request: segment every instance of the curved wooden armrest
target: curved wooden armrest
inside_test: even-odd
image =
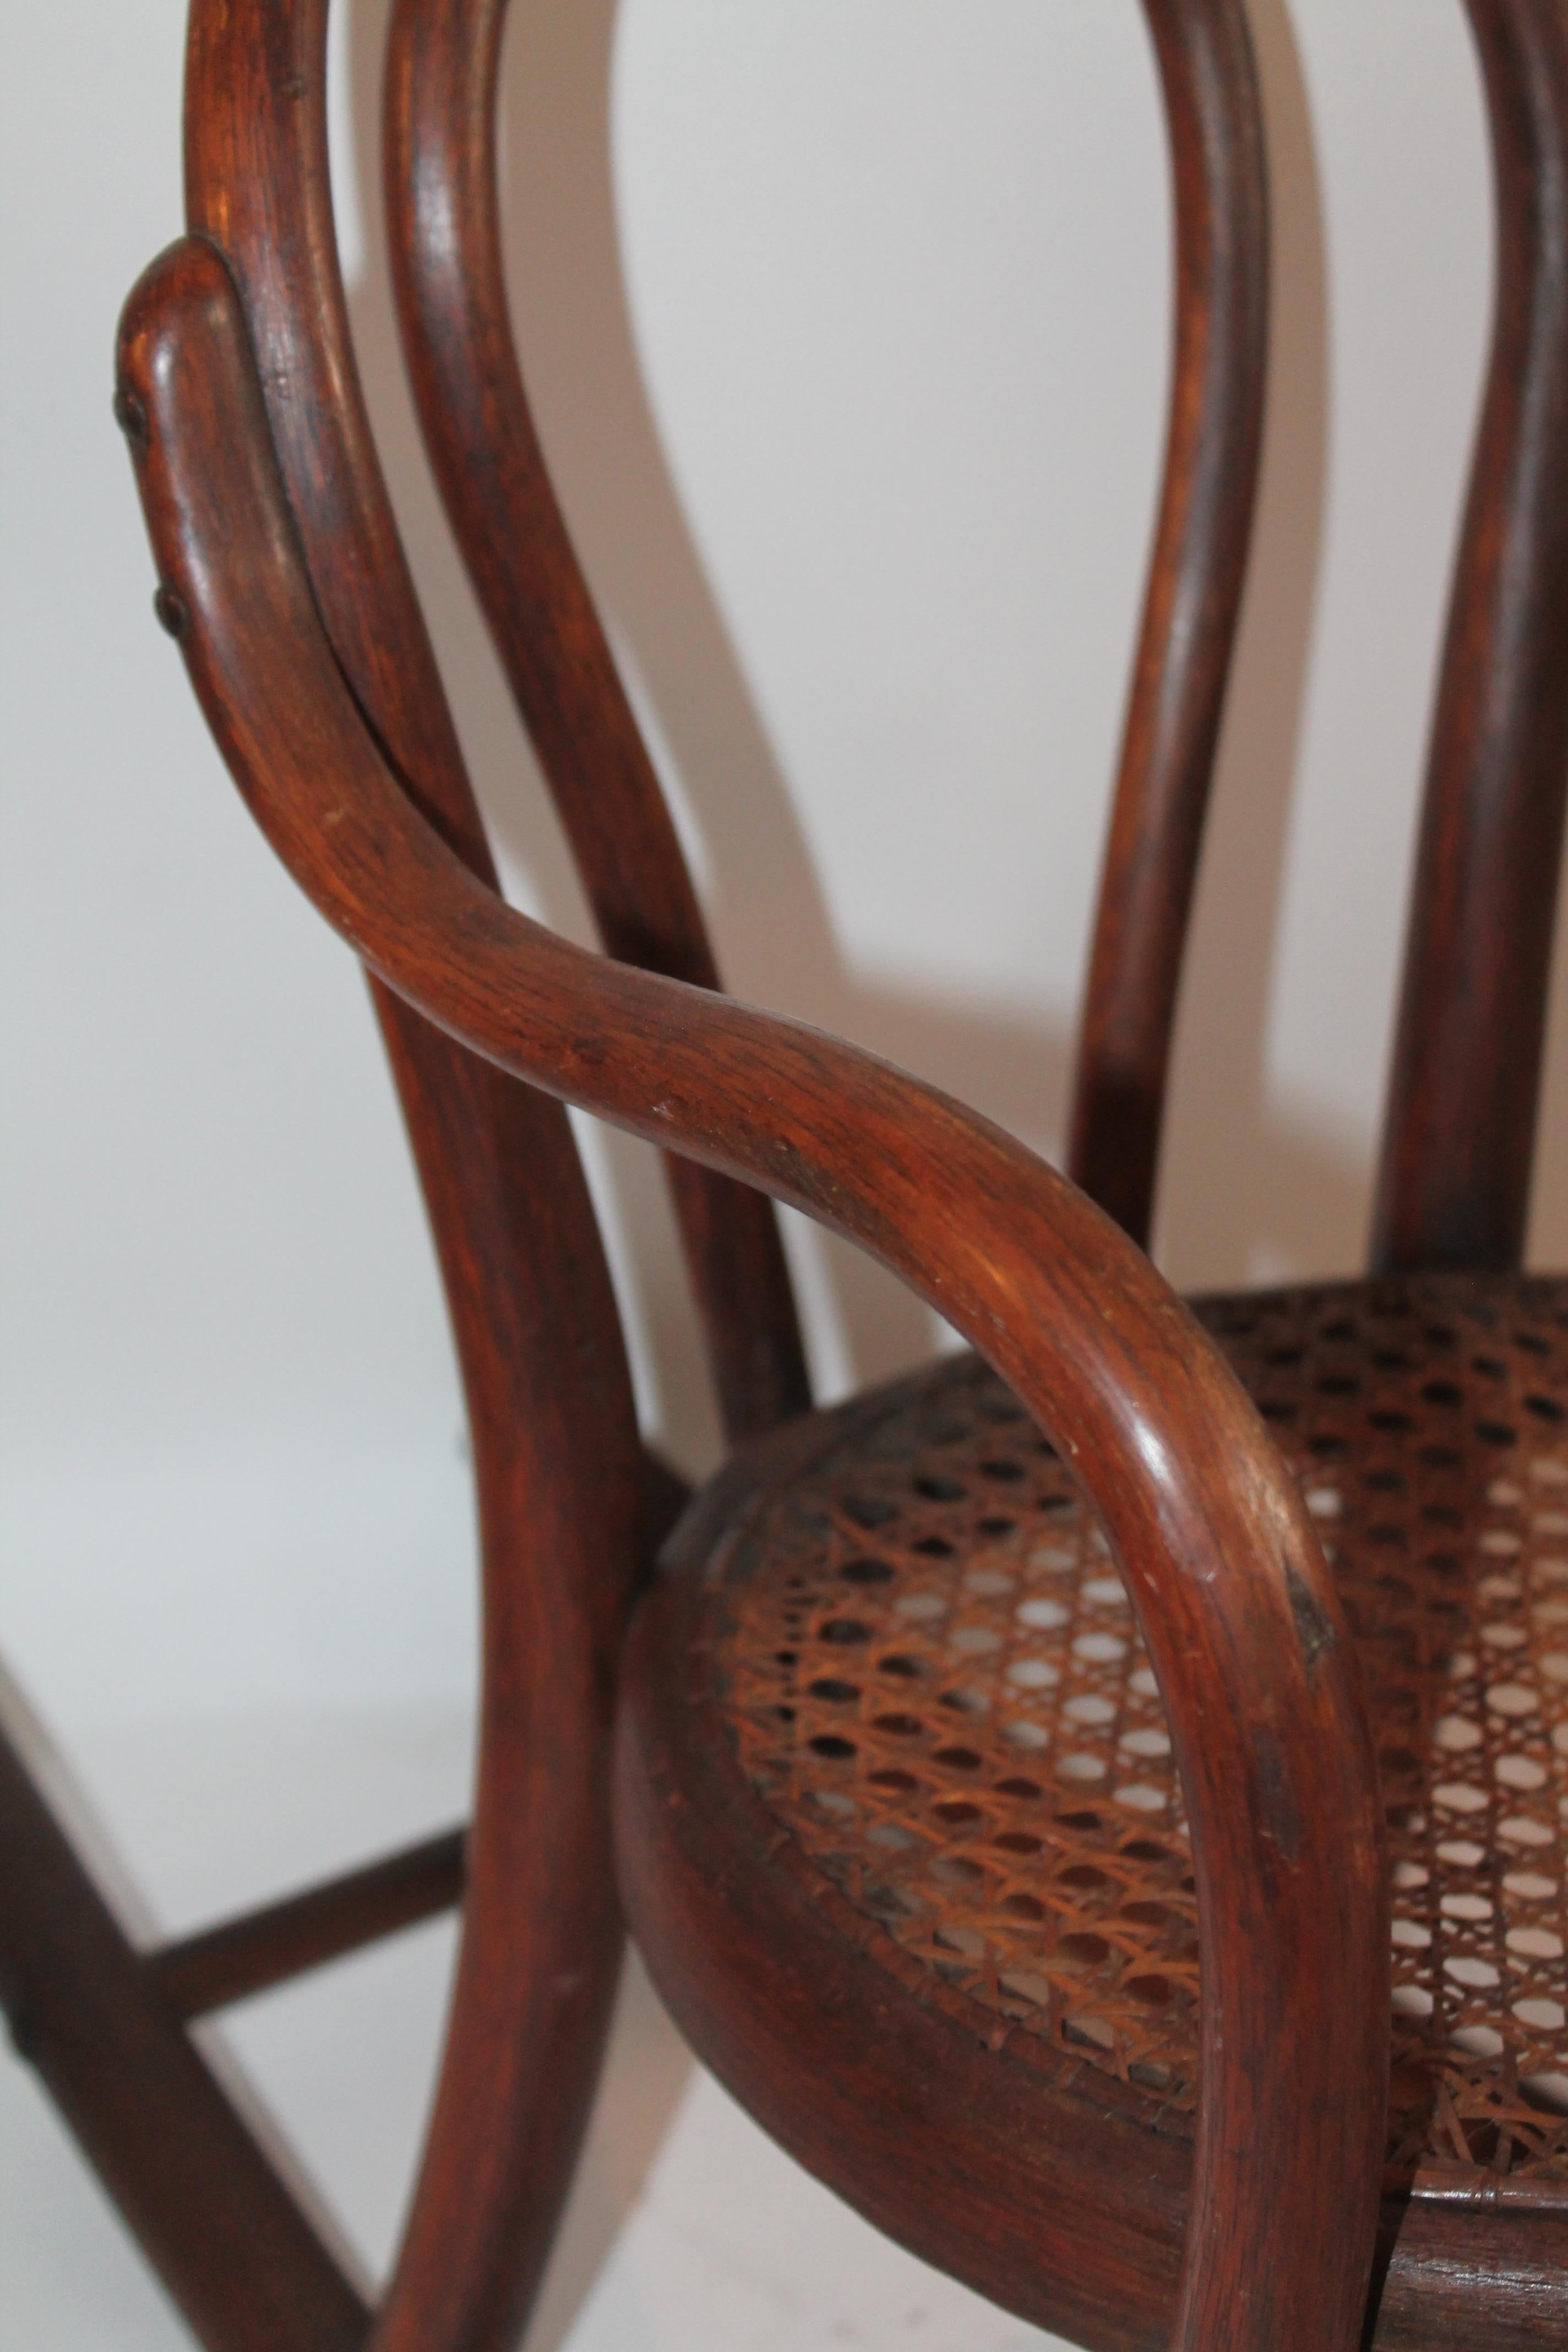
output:
[[[180,641],[206,716],[250,809],[301,887],[371,968],[437,1024],[536,1086],[795,1205],[871,1252],[937,1307],[1006,1378],[1074,1465],[1103,1520],[1138,1612],[1167,1706],[1193,1834],[1203,1954],[1204,2062],[1194,2200],[1176,2344],[1252,2352],[1349,2347],[1359,2336],[1379,2195],[1388,2042],[1388,1932],[1377,1780],[1352,1657],[1312,1528],[1264,1429],[1226,1366],[1145,1258],[1085,1197],[996,1127],[873,1056],[795,1024],[580,950],[510,909],[449,851],[397,784],[344,684],[318,617],[272,453],[241,309],[219,252],[187,239],[155,262],[131,298],[121,329],[119,411],[132,440],[160,574],[159,614]]]

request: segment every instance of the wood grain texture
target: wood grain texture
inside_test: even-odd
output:
[[[1568,771],[1568,18],[1558,0],[1467,0],[1486,86],[1496,188],[1497,294],[1491,357],[1457,565],[1435,716],[1374,1223],[1373,1257],[1376,1268],[1505,1267],[1519,1264],[1528,1207]]]
[[[1356,1674],[1313,1530],[1251,1405],[1186,1311],[1104,1214],[1011,1139],[952,1101],[855,1049],[707,992],[582,952],[507,908],[459,861],[402,791],[349,695],[314,603],[277,467],[239,302],[216,250],[190,240],[155,263],[131,300],[121,342],[122,384],[149,419],[138,472],[165,601],[208,720],[257,821],[318,908],[379,976],[476,1051],[616,1123],[772,1192],[871,1251],[970,1337],[1072,1460],[1097,1504],[1141,1619],[1169,1712],[1193,1836],[1205,1959],[1202,2096],[1175,2345],[1313,2352],[1354,2341],[1364,2305],[1376,2210],[1387,2063],[1388,1927],[1377,1785]],[[1290,2101],[1291,2130],[1273,2127],[1280,2098]]]
[[[1436,2200],[1390,2201],[1382,2221],[1366,2340],[1378,2352],[1550,2352],[1563,2340],[1563,2277],[1568,2269],[1568,2233],[1561,2219],[1519,2210],[1500,2198],[1489,2211],[1468,2211],[1459,2231]]]
[[[1073,1177],[1142,1245],[1149,1237],[1173,1031],[1204,828],[1245,578],[1260,454],[1268,334],[1268,214],[1260,95],[1242,0],[1144,0],[1161,73],[1173,163],[1176,308],[1173,387],[1161,503],[1099,902],[1079,1043],[1068,1163]]]
[[[1045,2055],[919,1962],[822,1877],[737,1769],[706,1590],[730,1549],[748,1541],[747,1507],[767,1487],[785,1489],[831,1448],[887,1412],[889,1396],[918,1386],[921,1374],[738,1454],[683,1524],[632,1633],[617,1742],[617,1856],[629,1914],[654,1979],[700,2056],[776,2139],[888,2233],[1022,2317],[1096,2352],[1163,2352],[1173,2338],[1191,2186],[1193,2146],[1178,2126],[1151,2130],[1120,2084],[1064,2052]],[[1387,2352],[1548,2352],[1563,2341],[1568,2219],[1528,2181],[1453,2195],[1423,2175],[1419,2195],[1391,2182],[1382,2206],[1379,2255],[1364,2342]],[[1301,2339],[1338,2350],[1359,2339],[1309,2292]],[[1270,2130],[1288,2137],[1298,2114],[1284,2086]],[[1228,2320],[1209,2339],[1218,2348],[1238,2341]]]
[[[508,0],[410,0],[393,13],[385,80],[385,183],[395,291],[416,406],[447,510],[514,696],[570,841],[606,952],[626,961],[711,989],[720,980],[700,909],[668,809],[552,486],[522,382],[508,315],[498,186],[497,85]],[[810,1394],[795,1310],[773,1208],[763,1197],[677,1158],[667,1162],[725,1423],[731,1436],[753,1435],[809,1407]]]
[[[586,2117],[618,1966],[621,1935],[610,1867],[607,1771],[613,1666],[641,1556],[643,1477],[625,1352],[603,1249],[570,1130],[559,1108],[453,1045],[381,989],[375,1001],[417,1164],[446,1287],[472,1433],[483,1577],[481,1727],[461,1952],[445,2054],[417,2189],[375,2340],[379,2352],[499,2352],[515,2338],[541,2273]],[[325,130],[325,0],[197,0],[191,16],[186,88],[186,195],[191,227],[221,242],[241,291],[291,509],[340,677],[409,797],[486,887],[495,877],[375,457],[353,354],[332,231]]]
[[[458,1829],[164,1946],[144,1956],[143,1965],[163,1996],[184,2020],[193,2019],[254,1995],[405,1927],[443,1913],[461,1901],[465,1877],[466,1832]]]
[[[9,1741],[0,1735],[0,1995],[18,2052],[36,2070],[198,2340],[212,2352],[358,2352],[370,2329],[370,2312],[185,2032],[178,2011],[166,2000],[89,1878]]]
[[[1130,2169],[1125,2125],[1097,2083],[1055,2091],[1009,2047],[1005,2032],[977,2036],[972,2010],[826,1888],[736,1769],[700,1597],[709,1565],[763,1482],[794,1477],[878,1407],[860,1399],[737,1454],[685,1520],[633,1629],[617,1739],[617,1865],[640,1948],[666,2002],[700,2056],[772,2136],[887,2233],[1012,2311],[1097,2352],[1164,2352],[1178,2295],[1191,2146],[1137,2134]]]

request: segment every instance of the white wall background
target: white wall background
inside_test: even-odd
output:
[[[1075,1006],[1151,514],[1165,394],[1168,203],[1152,67],[1135,0],[516,0],[506,87],[511,269],[528,373],[570,516],[678,799],[733,987],[891,1053],[1054,1151],[1061,1138]],[[252,834],[149,610],[153,570],[109,402],[114,315],[139,268],[179,229],[180,0],[57,0],[0,19],[0,675],[4,782],[0,878],[0,1621],[17,1676],[59,1728],[87,1739],[110,1810],[121,1777],[174,1847],[190,1777],[157,1745],[171,1723],[260,1721],[353,1709],[462,1711],[472,1675],[472,1535],[450,1351],[392,1097],[355,973]],[[1489,215],[1479,97],[1458,0],[1251,0],[1273,142],[1278,228],[1276,358],[1258,543],[1184,1006],[1159,1248],[1188,1286],[1353,1269],[1363,1247],[1429,688],[1487,323]],[[334,154],[355,325],[389,467],[481,791],[519,898],[582,935],[582,906],[417,457],[379,266],[375,79],[385,0],[339,0],[334,37]],[[648,1419],[691,1464],[713,1452],[667,1213],[644,1155],[616,1143],[595,1164],[614,1206]],[[832,1389],[928,1352],[929,1319],[847,1255],[796,1233],[819,1371]],[[1531,1253],[1568,1260],[1568,1061],[1560,1005]]]

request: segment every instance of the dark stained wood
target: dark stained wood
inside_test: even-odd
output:
[[[616,1854],[644,1958],[697,2053],[774,2138],[894,2238],[1022,2317],[1097,2352],[1164,2352],[1173,2338],[1190,2193],[1192,2143],[1178,2128],[1154,2134],[1131,2119],[1114,2080],[1024,2035],[977,2031],[977,2011],[826,1883],[735,1769],[704,1595],[719,1544],[744,1538],[746,1503],[764,1486],[782,1485],[920,1382],[920,1375],[738,1454],[686,1520],[632,1633],[618,1736]],[[1436,2176],[1422,2176],[1418,2195],[1391,2185],[1383,2203],[1372,2344],[1384,2352],[1552,2352],[1563,2342],[1568,2216],[1531,2205],[1531,2182],[1500,2184],[1487,2205],[1445,2193]],[[1342,2352],[1358,2336],[1310,2301],[1300,2340]],[[1287,2090],[1268,2130],[1289,2137],[1300,2115]],[[1229,2352],[1234,2319],[1206,2340]]]
[[[688,1517],[633,1630],[617,1743],[616,1815],[618,1869],[642,1953],[683,2033],[751,2114],[805,2165],[892,2236],[995,2301],[1079,2345],[1164,2350],[1178,2292],[1190,2144],[1140,2137],[1136,2171],[1127,2178],[1125,2137],[1098,2080],[1053,2094],[997,2033],[999,2050],[975,2033],[974,2011],[827,1890],[733,1769],[696,1580],[762,1481],[789,1478],[877,1408],[862,1399],[738,1454]],[[879,2000],[864,1997],[868,1943],[884,1987]],[[891,1997],[895,1982],[919,1993],[918,2002]]]
[[[158,603],[240,790],[288,867],[369,969],[440,1254],[473,1429],[484,1574],[484,1717],[462,1956],[432,2128],[374,2352],[499,2352],[516,2339],[546,2255],[590,2096],[621,1939],[610,1862],[612,1786],[621,1879],[650,1965],[698,2048],[773,2132],[885,2228],[1016,2310],[1108,2351],[1523,2351],[1563,2340],[1568,2223],[1529,2178],[1454,2194],[1444,2175],[1383,2169],[1389,2037],[1387,1860],[1368,1713],[1334,1587],[1284,1463],[1227,1365],[1131,1244],[1147,1238],[1179,976],[1247,557],[1260,437],[1267,311],[1267,194],[1259,106],[1242,0],[1143,0],[1163,87],[1175,187],[1177,336],[1165,474],[1089,977],[1071,1159],[1090,1201],[987,1123],[863,1053],[723,1000],[691,883],[547,475],[506,319],[494,106],[506,0],[395,0],[387,75],[387,193],[402,327],[425,433],[458,540],[588,887],[608,958],[574,949],[504,908],[369,436],[332,239],[324,116],[325,0],[195,0],[187,89],[188,236],[147,272],[122,320],[119,397],[160,571]],[[1203,1959],[1197,2133],[1063,2050],[1041,2057],[821,1877],[735,1764],[703,1585],[750,1495],[806,1466],[867,1405],[812,1418],[775,1224],[766,1194],[803,1210],[876,1255],[968,1336],[1045,1426],[1099,1509],[1157,1670],[1192,1833]],[[1380,1265],[1511,1263],[1522,1232],[1568,753],[1568,15],[1560,0],[1467,0],[1487,79],[1500,194],[1499,318],[1439,698],[1375,1244]],[[0,1923],[0,1973],[20,2035],[212,2344],[363,2342],[370,2323],[198,2064],[181,2019],[432,1903],[458,1867],[451,1841],[147,1957],[131,1953],[15,1763],[0,1774],[0,1832],[40,1878]],[[752,1440],[700,1499],[641,1448],[604,1255],[561,1101],[595,1111],[668,1154],[728,1426]],[[219,2152],[215,2189],[184,2210],[180,2167],[138,2139],[121,2051],[171,2090],[170,2130]],[[268,2336],[233,2316],[212,2249],[254,2226],[279,2255]],[[651,1547],[671,1530],[668,1567],[624,1638]]]
[[[569,1132],[559,1108],[462,1051],[381,987],[372,990],[401,1092],[446,1278],[474,1436],[485,1579],[484,1689],[474,1829],[147,1957],[128,1948],[13,1758],[5,1811],[8,1915],[0,1934],[16,2031],[193,2326],[214,2347],[360,2344],[372,2324],[182,2032],[184,2021],[455,1900],[468,1845],[474,1877],[441,2082],[395,2279],[375,2326],[377,2343],[486,2349],[513,2343],[546,2256],[590,2100],[621,1948],[607,1821],[609,1691],[626,1606],[647,1557],[686,1502],[685,1482],[639,1445],[608,1273]],[[187,94],[187,180],[192,220],[223,236],[247,284],[297,522],[313,547],[313,589],[336,632],[335,654],[404,788],[487,883],[495,877],[371,445],[350,348],[332,239],[324,134],[324,8],[197,7],[193,9]],[[122,387],[116,414],[134,450],[145,445],[146,411]]]
[[[1568,2233],[1560,2216],[1546,2216],[1511,2203],[1501,2193],[1490,2210],[1466,2210],[1459,2231],[1437,2197],[1389,2200],[1384,2209],[1374,2274],[1373,2321],[1368,2335],[1377,2352],[1547,2352],[1563,2342],[1563,2280],[1568,2268]]]
[[[659,1549],[691,1500],[692,1491],[688,1483],[654,1448],[645,1448],[643,1465],[643,1546],[645,1561],[651,1567]]]
[[[1373,1261],[1383,1271],[1428,1266],[1504,1267],[1519,1264],[1527,1213],[1568,771],[1568,17],[1557,0],[1468,0],[1468,10],[1484,72],[1492,140],[1498,231],[1496,312],[1491,359],[1458,562],[1435,719],[1374,1224]]]
[[[194,2019],[276,1986],[396,1931],[443,1913],[461,1901],[464,1884],[466,1832],[460,1828],[158,1948],[144,1956],[144,1965],[163,1997],[184,2020]]]
[[[325,626],[350,687],[408,790],[477,873],[493,884],[495,870],[380,472],[353,352],[332,223],[325,116],[326,0],[264,5],[258,0],[198,0],[190,11],[185,85],[185,196],[188,228],[220,246],[241,292],[284,477]]]
[[[375,995],[441,1263],[472,1433],[483,1576],[483,1682],[478,1780],[461,1949],[446,2052],[420,2176],[375,2345],[495,2352],[513,2343],[541,2273],[585,2121],[617,1970],[621,1937],[610,1866],[607,1784],[610,1688],[625,1612],[641,1562],[642,1477],[628,1372],[604,1252],[569,1129],[557,1107],[448,1044],[383,990]],[[495,878],[374,451],[353,354],[332,232],[325,131],[325,0],[195,0],[186,63],[186,194],[191,227],[220,241],[240,285],[293,513],[335,664],[408,794],[488,887]]]
[[[1163,492],[1100,892],[1080,1035],[1068,1171],[1142,1245],[1148,1242],[1178,988],[1246,570],[1259,459],[1268,339],[1268,219],[1261,103],[1241,0],[1144,0],[1162,77],[1173,171],[1176,304],[1173,389]]]
[[[496,93],[508,0],[412,0],[393,14],[386,74],[385,176],[394,280],[416,405],[448,514],[526,727],[571,842],[606,950],[621,960],[708,988],[719,986],[718,971],[679,843],[546,471],[509,325],[498,191]],[[810,1396],[795,1306],[771,1202],[678,1158],[667,1163],[726,1425],[732,1437],[755,1434],[808,1408]]]
[[[198,2339],[213,2352],[353,2352],[366,2341],[371,2315],[201,2057],[76,1856],[10,1743],[0,1734],[0,1994],[18,2053],[36,2069]]]
[[[542,2277],[595,2085],[624,1937],[608,1859],[608,1760],[616,1664],[631,1592],[640,1573],[647,1492],[625,1360],[601,1335],[613,1304],[599,1289],[596,1257],[577,1258],[576,1160],[563,1204],[541,1158],[499,1157],[495,1134],[470,1120],[445,1130],[460,1138],[432,1220],[463,1361],[476,1471],[483,1570],[482,1715],[463,1935],[447,2038],[418,2182],[374,2345],[390,2352],[511,2352]],[[440,1092],[405,1065],[398,1078],[414,1128],[443,1117]],[[563,1333],[573,1335],[566,1360],[554,1353]]]
[[[1165,1696],[1192,1829],[1204,1957],[1203,2095],[1174,2345],[1314,2352],[1354,2339],[1367,2291],[1380,2175],[1387,2056],[1388,1930],[1380,1806],[1359,1682],[1312,1527],[1259,1421],[1224,1362],[1142,1256],[1092,1204],[1002,1131],[867,1054],[698,989],[584,953],[501,905],[422,818],[367,731],[323,632],[279,478],[238,299],[214,248],[188,240],[154,265],[131,299],[121,332],[121,381],[149,421],[137,468],[165,602],[209,722],[253,814],[311,899],[372,969],[476,1051],[615,1122],[772,1192],[868,1249],[970,1337],[1045,1426],[1092,1495],[1133,1598]],[[1289,2085],[1292,2128],[1277,2129],[1278,2085]]]

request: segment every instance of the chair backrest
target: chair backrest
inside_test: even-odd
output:
[[[1071,1151],[1072,1174],[1139,1240],[1146,1241],[1180,967],[1244,579],[1259,456],[1268,328],[1268,206],[1260,105],[1242,0],[1142,0],[1160,68],[1174,172],[1177,299],[1174,384],[1160,509],[1090,979]],[[498,189],[497,79],[507,0],[399,1],[394,10],[385,93],[386,188],[399,317],[420,421],[451,522],[500,656],[577,856],[607,949],[654,968],[711,981],[712,966],[652,772],[551,488],[508,323]],[[730,1237],[688,1227],[688,1254],[703,1297]],[[784,1311],[771,1293],[757,1301],[756,1344],[781,1345]]]
[[[1485,79],[1493,154],[1498,229],[1494,338],[1456,572],[1436,700],[1374,1223],[1373,1261],[1380,1270],[1519,1265],[1529,1202],[1568,768],[1568,15],[1552,0],[1466,0]]]
[[[1497,178],[1499,285],[1493,352],[1438,689],[1373,1248],[1379,1267],[1517,1264],[1528,1202],[1568,759],[1568,467],[1561,446],[1568,379],[1568,35],[1557,0],[1466,0],[1486,79]],[[1176,295],[1173,390],[1163,480],[1090,961],[1072,1117],[1069,1172],[1142,1243],[1149,1238],[1173,1029],[1224,699],[1245,582],[1266,392],[1268,225],[1262,113],[1242,0],[1142,0],[1159,65],[1173,166]],[[507,0],[397,0],[385,83],[386,190],[399,319],[422,428],[453,527],[611,955],[706,987],[719,979],[689,873],[551,484],[510,336],[502,263],[496,96]],[[413,794],[487,879],[494,874],[372,445],[350,342],[331,226],[324,127],[325,0],[229,11],[196,0],[186,102],[189,224],[222,243],[239,275],[282,462],[324,618],[350,686]],[[772,1207],[743,1188],[673,1160],[669,1171],[725,1422],[736,1437],[763,1429],[808,1402],[798,1327]],[[517,1089],[489,1085],[485,1119],[558,1126],[558,1114],[497,1106]]]
[[[186,199],[189,227],[214,236],[236,271],[258,353],[271,425],[326,627],[353,692],[413,795],[474,868],[493,883],[495,873],[376,458],[352,348],[332,224],[325,128],[326,0],[300,0],[274,10],[212,7],[198,0],[192,12],[186,81]],[[549,490],[520,398],[489,410],[488,392],[472,421],[489,489],[505,502],[506,528],[529,548],[528,585],[509,635],[509,664],[581,864],[607,950],[698,984],[717,984],[710,947],[675,834]],[[730,1434],[752,1434],[808,1402],[798,1331],[771,1203],[683,1161],[670,1170]],[[482,70],[500,31],[445,11],[446,47]],[[478,355],[492,362],[506,335],[501,307]],[[482,320],[489,306],[481,293],[468,315]]]
[[[1377,1270],[1518,1265],[1528,1209],[1568,766],[1568,16],[1555,0],[1464,0],[1485,77],[1498,215],[1496,321],[1437,691],[1371,1250]],[[1152,5],[1176,165],[1178,252],[1175,380],[1164,491],[1093,945],[1075,1104],[1070,1171],[1141,1241],[1147,1243],[1175,1003],[1225,684],[1242,587],[1263,389],[1266,233],[1258,117],[1239,19],[1230,11]]]
[[[1486,82],[1497,179],[1499,288],[1490,368],[1441,667],[1376,1211],[1373,1260],[1381,1268],[1517,1264],[1528,1204],[1568,761],[1568,667],[1555,655],[1568,624],[1568,463],[1560,446],[1568,378],[1568,53],[1556,0],[1466,0]],[[1141,1243],[1149,1237],[1175,1009],[1227,678],[1243,593],[1261,439],[1267,361],[1268,221],[1262,114],[1242,0],[1142,0],[1159,65],[1173,166],[1176,298],[1173,389],[1164,474],[1090,960],[1073,1110],[1069,1171]],[[398,0],[386,77],[386,184],[399,317],[421,423],[449,517],[612,955],[708,986],[718,980],[689,876],[550,482],[510,337],[501,251],[495,96],[507,0]],[[280,400],[273,414],[333,636],[364,707],[374,710],[365,634],[420,649],[374,688],[402,696],[413,777],[440,774],[467,806],[465,838],[477,846],[478,827],[400,557],[383,573],[398,627],[367,614],[363,566],[344,567],[346,512],[313,513],[329,471],[353,487],[366,551],[392,544],[335,292],[319,313],[353,425],[331,468],[310,465]],[[728,1426],[746,1434],[806,1401],[798,1333],[771,1211],[753,1195],[672,1162],[678,1208]],[[322,155],[294,152],[283,174],[313,184],[310,268],[334,284]],[[213,222],[216,189],[240,178],[202,130],[192,218]],[[304,314],[299,274],[276,276],[260,299],[272,331]],[[316,7],[299,7],[279,35],[320,46]],[[192,121],[213,121],[211,81]]]

